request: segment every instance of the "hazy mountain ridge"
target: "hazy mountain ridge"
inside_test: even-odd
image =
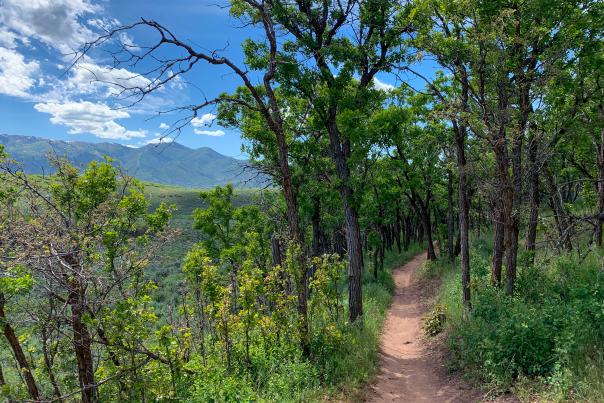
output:
[[[138,148],[133,148],[114,143],[92,143],[77,141],[50,140],[38,137],[0,134],[0,144],[4,144],[6,150],[12,158],[23,164],[25,172],[35,174],[51,173],[52,169],[47,159],[48,153],[54,153],[61,157],[65,157],[77,166],[83,166],[94,160],[102,160],[104,156],[110,157],[129,174],[145,181],[189,187],[210,187],[232,183],[238,187],[256,187],[266,184],[265,178],[245,168],[246,161],[240,160],[223,155],[207,147],[192,149],[175,142],[156,145],[151,144]]]

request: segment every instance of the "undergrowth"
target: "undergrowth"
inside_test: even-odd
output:
[[[269,351],[260,350],[250,352],[253,356],[251,361],[255,363],[253,368],[242,367],[236,372],[229,374],[223,370],[209,371],[205,376],[197,377],[189,393],[190,401],[199,402],[213,401],[228,402],[232,401],[303,402],[322,401],[331,399],[362,400],[362,388],[376,373],[378,359],[379,339],[387,308],[390,304],[394,290],[394,284],[391,272],[393,268],[400,266],[422,251],[421,246],[413,244],[408,251],[399,254],[395,252],[385,254],[384,270],[380,271],[376,282],[373,277],[369,261],[365,265],[363,303],[364,315],[361,323],[350,324],[347,320],[329,330],[329,334],[319,331],[313,333],[311,343],[312,359],[304,359],[297,348],[292,348],[291,344],[276,345]],[[219,362],[211,368],[225,368]]]
[[[451,355],[449,365],[452,370],[462,371],[466,377],[497,393],[512,391],[523,401],[604,401],[604,278],[602,250],[593,252],[586,257],[570,254],[561,256],[539,257],[534,265],[528,264],[528,259],[520,257],[516,294],[511,298],[490,284],[489,243],[485,240],[476,241],[471,249],[472,299],[473,310],[469,318],[464,318],[461,300],[461,282],[458,262],[447,262],[445,258],[435,263],[429,263],[423,270],[424,276],[437,276],[443,279],[435,311],[429,315],[425,325],[431,323],[426,332],[433,335],[443,330]],[[443,315],[437,323],[432,323],[437,315]]]

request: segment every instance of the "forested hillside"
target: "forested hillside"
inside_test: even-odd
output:
[[[329,1],[233,0],[228,8],[234,21],[251,32],[241,44],[245,60],[230,59],[225,49],[208,50],[191,42],[160,21],[145,19],[110,28],[79,50],[77,64],[99,51],[111,57],[114,69],[131,69],[138,80],[115,82],[121,96],[133,106],[198,68],[238,77],[241,87],[171,110],[173,135],[211,109],[222,126],[240,131],[251,164],[275,183],[275,188],[249,195],[228,184],[180,197],[182,189],[158,188],[131,178],[110,161],[92,161],[82,170],[63,159],[49,156],[54,174],[44,178],[28,175],[5,149],[0,152],[0,187],[0,385],[2,396],[12,401],[190,401],[199,402],[368,400],[367,384],[384,371],[384,351],[379,355],[383,321],[395,294],[389,322],[410,320],[405,298],[437,293],[423,324],[425,336],[398,340],[391,326],[383,335],[396,346],[414,345],[420,352],[439,347],[451,379],[471,383],[460,396],[462,402],[501,398],[528,401],[604,401],[604,55],[603,50],[604,2],[589,0],[501,0]],[[389,385],[407,382],[429,363],[421,355],[389,359]],[[413,393],[396,395],[399,401],[429,401],[435,392],[415,385]],[[413,270],[431,281],[415,283],[410,271],[391,271],[415,256]],[[397,86],[385,86],[377,77],[396,78]],[[438,398],[453,400],[446,387]]]
[[[240,160],[220,154],[209,148],[191,149],[175,142],[168,142],[171,138],[160,144],[148,144],[135,149],[115,143],[89,143],[78,141],[49,140],[37,137],[0,134],[0,142],[11,156],[22,164],[24,172],[31,174],[48,174],[53,172],[53,168],[48,159],[49,154],[66,158],[75,166],[82,167],[93,161],[101,161],[106,157],[110,158],[130,175],[144,181],[197,188],[205,188],[232,183],[239,187],[249,188],[271,186],[269,179],[250,168],[245,160]]]

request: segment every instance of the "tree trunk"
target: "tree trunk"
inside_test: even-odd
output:
[[[5,312],[5,304],[6,302],[4,294],[0,293],[0,324],[3,328],[3,333],[13,352],[15,358],[18,364],[25,381],[29,396],[32,400],[36,401],[40,400],[39,391],[34,378],[32,374],[30,366],[27,360],[18,338],[9,322]]]
[[[512,173],[513,177],[512,190],[512,203],[508,220],[508,225],[506,229],[506,294],[512,295],[514,291],[516,278],[519,229],[519,219],[522,187],[521,166],[521,161],[523,141],[523,132],[520,132],[514,139],[512,150]]]
[[[410,217],[406,214],[404,217],[404,233],[403,231],[404,239],[403,248],[405,252],[408,251],[411,241],[412,230]]]
[[[402,229],[401,222],[400,213],[398,209],[397,208],[396,216],[396,220],[394,226],[394,235],[397,247],[397,250],[400,255],[402,253],[401,234]]]
[[[282,264],[282,258],[280,242],[278,237],[273,235],[271,239],[271,244],[272,260],[273,266],[281,266]]]
[[[448,173],[447,190],[447,242],[448,256],[450,261],[454,261],[454,223],[453,200],[453,174],[449,169]]]
[[[539,175],[537,163],[537,141],[532,130],[532,134],[529,140],[528,149],[529,169],[530,167],[529,180],[529,200],[530,208],[529,217],[527,225],[526,242],[526,248],[531,254],[531,261],[534,262],[534,252],[536,248],[536,242],[538,219],[540,203],[539,194]]]
[[[349,202],[345,202],[344,208],[345,212],[346,234],[346,239],[349,262],[349,311],[350,321],[353,322],[363,313],[362,304],[362,254],[360,240],[360,231],[358,223],[358,218],[356,210],[351,206]],[[344,199],[346,194],[352,194],[344,191]]]
[[[469,206],[467,176],[467,163],[465,153],[465,144],[467,136],[466,127],[454,121],[454,129],[456,140],[457,161],[459,181],[458,187],[459,199],[459,234],[461,262],[461,269],[463,296],[463,303],[467,312],[471,309],[470,272],[469,241]],[[461,80],[464,85],[464,98],[467,102],[467,89],[465,84],[465,80]]]
[[[7,384],[5,380],[4,375],[2,364],[3,363],[0,363],[0,388]]]
[[[570,238],[571,225],[558,188],[554,178],[549,167],[545,164],[544,169],[544,173],[550,199],[550,203],[553,210],[558,232],[559,239],[558,244],[558,249],[564,248],[570,252],[572,249],[572,244]]]
[[[82,286],[77,280],[72,283],[73,289],[68,300],[71,310],[71,322],[73,334],[73,341],[78,371],[78,375],[81,392],[81,398],[83,403],[93,403],[98,401],[97,386],[95,382],[93,365],[92,350],[92,340],[89,332],[83,320],[85,309],[85,300]]]
[[[299,258],[300,259],[299,266],[301,270],[299,282],[297,289],[298,327],[300,338],[301,346],[304,356],[309,356],[310,352],[308,326],[308,303],[307,299],[308,293],[308,272],[304,260],[304,256],[306,252],[304,246],[304,236],[299,221],[299,213],[296,194],[294,190],[288,158],[288,148],[279,113],[275,113],[275,118],[277,122],[277,127],[273,130],[276,136],[279,158],[279,165],[281,173],[281,182],[284,196],[287,208],[287,217],[289,230],[292,240],[301,246],[302,254]]]
[[[335,107],[331,106],[329,112],[329,119],[327,126],[333,159],[336,167],[336,171],[340,182],[338,189],[342,200],[346,230],[346,240],[349,263],[349,311],[350,321],[353,322],[363,313],[362,304],[362,246],[360,240],[360,230],[357,211],[354,205],[353,194],[353,190],[350,185],[350,169],[348,166],[348,157],[350,153],[350,143],[347,139],[342,140],[336,121],[336,111]]]
[[[596,155],[597,175],[597,200],[594,239],[595,244],[599,247],[602,247],[603,237],[604,205],[604,129],[601,129],[599,142],[595,140],[595,135],[592,139]],[[603,121],[604,119],[604,107],[600,104],[599,111],[600,115]]]
[[[317,196],[313,200],[313,204],[312,225],[313,241],[312,246],[312,255],[316,257],[321,254],[321,240],[320,227],[321,207],[320,200]]]
[[[504,222],[505,218],[503,212],[503,207],[501,201],[496,201],[493,203],[494,207],[493,218],[494,225],[493,248],[491,266],[491,280],[493,285],[497,287],[501,287],[503,258],[504,252],[504,241],[505,227]]]
[[[436,260],[436,255],[433,243],[432,229],[431,222],[431,212],[429,208],[425,208],[427,209],[422,209],[422,220],[425,233],[427,237],[428,246],[427,251],[427,260]]]
[[[49,379],[53,388],[54,395],[59,403],[63,401],[61,392],[53,370],[53,361],[50,354],[48,350],[48,336],[46,327],[43,326],[41,330],[42,340],[42,346],[44,361]]]

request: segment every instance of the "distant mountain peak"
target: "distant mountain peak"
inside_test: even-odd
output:
[[[205,188],[230,183],[240,187],[257,187],[267,184],[266,178],[244,169],[245,161],[223,155],[208,147],[193,149],[176,142],[157,144],[149,144],[135,148],[112,142],[94,143],[65,140],[53,140],[30,136],[0,134],[0,144],[5,144],[5,150],[16,160],[22,163],[26,172],[38,174],[53,171],[47,160],[48,153],[53,152],[70,160],[75,166],[83,166],[94,160],[99,160],[106,156],[110,157],[129,174],[145,181],[174,185]]]

